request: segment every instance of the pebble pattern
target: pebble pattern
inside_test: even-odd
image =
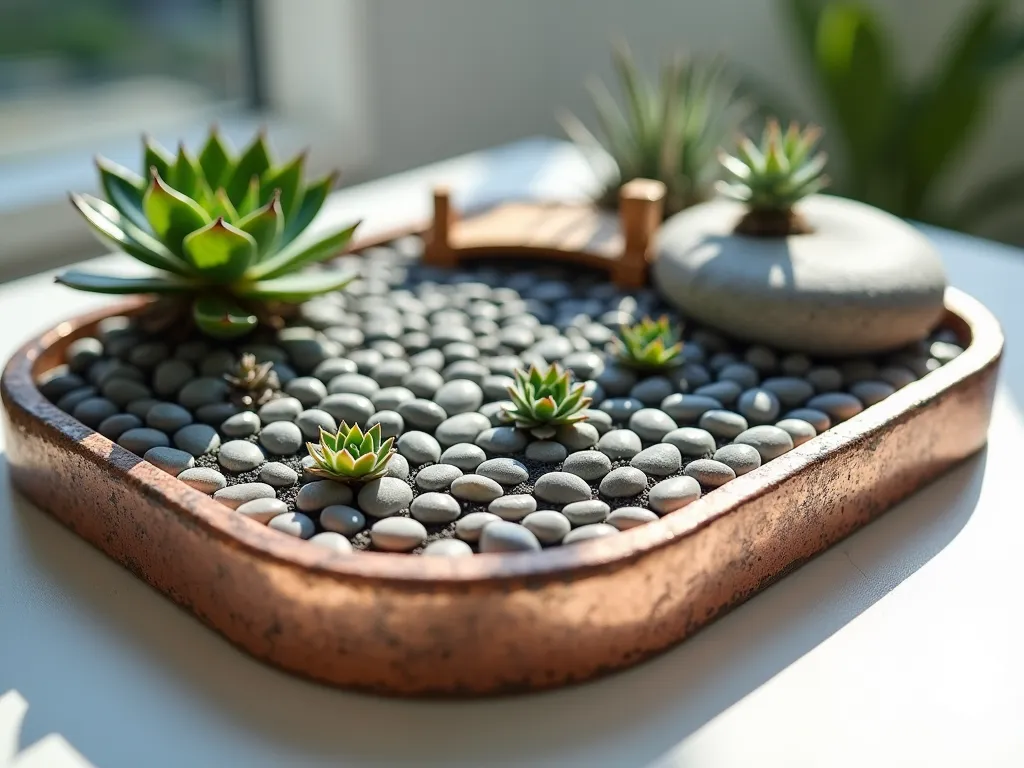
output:
[[[149,336],[128,318],[109,318],[94,333],[67,346],[66,363],[40,376],[42,394],[90,428],[242,516],[345,557],[362,549],[457,558],[487,552],[528,552],[617,534],[683,508],[705,494],[792,450],[955,358],[964,350],[948,330],[879,359],[821,361],[756,345],[744,348],[713,332],[687,325],[681,365],[663,372],[641,372],[625,368],[607,351],[622,323],[671,312],[651,290],[626,293],[600,279],[547,267],[506,272],[487,266],[441,271],[418,264],[423,243],[413,237],[373,250],[372,259],[348,254],[334,263],[361,276],[344,291],[308,301],[281,331],[260,330],[232,348],[198,336],[175,343]],[[555,362],[572,371],[592,399],[586,421],[558,428],[543,440],[506,424],[501,418],[516,369]],[[304,444],[344,422],[379,426],[397,447],[383,478],[347,485],[313,476]],[[224,377],[244,350],[273,363],[283,386],[277,397],[250,411],[233,404]]]

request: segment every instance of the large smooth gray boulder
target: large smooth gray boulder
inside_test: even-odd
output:
[[[946,277],[940,257],[925,237],[904,221],[863,203],[819,194],[801,201],[796,208],[815,231],[783,238],[753,237],[732,234],[745,209],[739,202],[717,200],[689,208],[666,221],[658,236],[657,259],[652,268],[653,283],[665,299],[691,317],[741,339],[820,355],[846,355],[888,351],[925,337],[942,317]]]

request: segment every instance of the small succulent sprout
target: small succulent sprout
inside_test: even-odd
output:
[[[716,154],[723,135],[733,135],[749,108],[736,96],[736,88],[720,61],[697,61],[680,56],[663,63],[659,80],[653,83],[637,68],[627,47],[619,44],[613,51],[614,63],[626,104],[622,108],[606,86],[597,82],[590,87],[598,123],[600,138],[590,131],[581,120],[570,114],[561,115],[562,127],[590,161],[605,186],[600,199],[603,206],[616,207],[621,186],[636,178],[655,179],[666,185],[665,216],[711,197],[719,171]]]
[[[794,214],[793,207],[798,201],[823,189],[829,181],[824,171],[827,158],[825,152],[814,152],[821,135],[820,129],[813,125],[803,129],[793,122],[784,133],[776,120],[769,120],[758,145],[747,136],[739,141],[735,156],[721,151],[720,160],[731,180],[719,182],[718,189],[725,196],[746,204],[750,211],[737,229],[744,234],[763,235],[795,234],[807,230],[804,222]]]
[[[365,482],[379,478],[386,473],[388,463],[395,451],[392,437],[382,441],[380,425],[376,423],[364,433],[356,423],[350,427],[344,421],[337,433],[333,434],[321,428],[319,444],[307,443],[307,449],[315,464],[307,470],[312,474],[340,482]]]
[[[280,392],[280,383],[278,375],[273,369],[273,362],[258,363],[254,354],[243,354],[235,370],[223,375],[231,389],[230,396],[233,403],[239,407],[251,410],[264,404],[274,398]]]
[[[273,317],[272,309],[344,287],[353,276],[330,271],[298,273],[302,267],[324,261],[342,251],[350,241],[356,225],[337,227],[316,238],[299,238],[326,200],[334,175],[306,184],[303,179],[304,154],[277,166],[261,133],[238,155],[233,152],[215,128],[196,157],[183,144],[175,155],[148,138],[144,141],[143,176],[103,158],[96,159],[105,200],[85,194],[73,194],[70,199],[102,242],[123,251],[155,271],[145,276],[100,275],[70,269],[56,280],[78,290],[114,294],[152,294],[172,296],[189,306],[192,319],[203,333],[220,338],[234,338],[252,331],[261,320]]]
[[[620,362],[629,367],[652,370],[669,368],[681,362],[682,343],[679,334],[673,327],[667,316],[662,316],[656,321],[647,316],[639,323],[621,326],[619,335],[613,342],[613,349]]]
[[[528,371],[518,370],[514,372],[515,383],[507,388],[513,406],[504,411],[505,420],[513,423],[518,428],[530,430],[534,436],[543,439],[553,436],[557,426],[575,423],[587,418],[583,412],[592,402],[591,398],[584,396],[584,384],[573,383],[569,372],[562,370],[557,364],[553,364],[545,371],[533,365]]]

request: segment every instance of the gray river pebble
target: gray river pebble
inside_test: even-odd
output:
[[[774,426],[763,425],[753,427],[743,432],[735,438],[735,444],[749,445],[757,450],[763,462],[769,461],[793,449],[794,443],[787,431]]]
[[[397,438],[404,430],[405,425],[404,420],[400,414],[395,411],[385,410],[380,410],[369,418],[366,422],[367,431],[376,425],[379,425],[382,438],[386,439],[387,437]]]
[[[576,475],[588,481],[597,480],[605,476],[611,469],[611,460],[604,452],[593,450],[587,450],[570,454],[563,463],[562,471]]]
[[[295,484],[298,480],[298,473],[289,466],[279,462],[269,462],[260,467],[259,480],[277,488],[289,487]]]
[[[390,517],[376,521],[371,528],[371,541],[376,548],[386,551],[401,552],[408,552],[421,545],[427,539],[427,532],[422,523],[411,518],[401,517]]]
[[[90,397],[81,401],[73,408],[72,415],[79,421],[92,428],[97,428],[105,420],[119,412],[119,407],[112,401],[102,397]]]
[[[665,398],[660,405],[661,409],[678,423],[683,424],[693,424],[706,412],[710,410],[721,410],[723,406],[721,402],[711,397],[692,394],[676,393]]]
[[[435,430],[435,436],[440,444],[445,448],[459,443],[472,443],[484,431],[491,428],[490,422],[486,416],[477,412],[464,412],[451,417],[442,422]]]
[[[398,411],[410,427],[428,432],[432,432],[447,419],[448,415],[440,405],[430,400],[419,398],[402,404]]]
[[[437,462],[441,454],[441,448],[438,442],[433,436],[421,431],[409,431],[399,437],[396,441],[398,452],[407,459],[411,465],[416,466],[430,462]]]
[[[242,411],[226,419],[220,426],[220,432],[226,436],[238,438],[251,436],[258,432],[261,424],[259,416],[255,413],[251,411]]]
[[[438,557],[464,557],[473,555],[473,550],[467,543],[458,539],[439,539],[427,544],[423,551],[423,556]]]
[[[841,392],[827,392],[815,396],[806,403],[807,408],[819,410],[827,414],[833,422],[841,422],[853,417],[863,410],[863,405],[860,400],[853,395]]]
[[[454,480],[463,475],[462,470],[455,466],[443,463],[426,465],[417,473],[415,481],[417,487],[425,491],[439,491],[448,490]]]
[[[733,381],[740,385],[744,390],[754,388],[760,383],[760,375],[757,369],[752,365],[745,363],[732,363],[722,368],[718,373],[718,377],[719,381]]]
[[[597,428],[585,422],[577,422],[572,424],[560,426],[556,431],[554,439],[570,451],[577,451],[591,448],[597,444],[600,436]]]
[[[275,517],[279,515],[288,513],[288,504],[276,498],[257,498],[239,505],[236,510],[239,514],[261,523],[265,524]]]
[[[593,539],[600,538],[620,532],[616,527],[605,523],[598,523],[589,525],[582,526],[571,531],[567,534],[563,540],[563,545],[570,545]]]
[[[326,507],[334,505],[349,505],[353,502],[354,496],[352,490],[346,485],[329,480],[315,480],[302,486],[296,498],[296,507],[303,512],[318,512]]]
[[[96,429],[102,435],[115,442],[122,434],[130,429],[141,427],[143,422],[140,418],[128,413],[122,414],[115,414],[103,420]]]
[[[318,408],[330,414],[339,424],[343,422],[350,426],[357,424],[364,426],[375,411],[373,404],[369,399],[362,395],[346,393],[329,395],[320,402]]]
[[[747,420],[740,414],[724,410],[713,410],[705,413],[701,416],[698,422],[699,427],[719,438],[730,439],[734,438],[749,427]]]
[[[760,467],[762,462],[760,454],[753,446],[741,444],[733,444],[724,446],[716,451],[713,456],[714,460],[728,466],[738,477]]]
[[[805,421],[812,425],[819,434],[829,429],[832,425],[832,421],[828,414],[815,409],[803,408],[793,410],[785,414],[784,419],[797,419]]]
[[[172,438],[174,445],[181,450],[186,451],[192,455],[198,457],[215,451],[221,446],[221,440],[217,432],[212,426],[205,424],[189,424],[176,431]]]
[[[565,472],[552,472],[543,475],[537,479],[534,488],[534,493],[536,497],[544,501],[559,504],[563,504],[590,499],[593,495],[588,483],[576,475]]]
[[[518,521],[537,509],[537,501],[532,495],[524,494],[516,494],[501,497],[491,501],[488,507],[489,512],[496,515],[505,520]]]
[[[157,447],[165,447],[170,445],[170,440],[164,432],[150,428],[143,427],[130,429],[122,433],[117,440],[118,445],[139,456],[143,456],[148,450]]]
[[[674,420],[664,412],[656,408],[645,408],[633,414],[629,421],[629,428],[643,440],[649,442],[657,442],[678,426]]]
[[[697,459],[687,465],[684,470],[684,474],[697,480],[702,485],[713,487],[718,487],[728,482],[736,477],[736,472],[726,463],[713,459]]]
[[[172,433],[192,423],[194,417],[185,407],[171,403],[157,403],[147,412],[146,419],[147,426],[167,432]]]
[[[474,472],[477,466],[487,458],[483,449],[474,444],[466,443],[460,443],[445,449],[439,458],[440,462],[458,467],[464,472]]]
[[[496,481],[504,486],[513,486],[526,481],[529,477],[529,472],[525,465],[515,459],[505,458],[498,458],[485,461],[477,467],[476,473]]]
[[[178,393],[177,399],[179,404],[193,411],[202,406],[220,402],[226,397],[228,390],[228,384],[222,379],[201,377],[190,381],[184,385]]]
[[[178,475],[178,479],[202,493],[211,494],[227,486],[227,481],[223,474],[211,468],[201,467],[195,467],[184,471]]]
[[[794,446],[798,446],[806,442],[816,436],[817,432],[813,426],[808,422],[800,419],[788,418],[777,422],[775,426],[783,430],[788,433],[793,441]]]
[[[700,484],[692,477],[683,476],[666,479],[654,485],[648,493],[648,501],[652,509],[659,514],[663,515],[677,510],[699,499],[701,494]]]
[[[451,522],[457,520],[461,513],[461,507],[458,501],[450,495],[436,492],[427,492],[419,495],[411,503],[410,512],[412,517],[424,523],[438,524]]]
[[[477,383],[467,380],[453,380],[447,382],[438,389],[433,398],[434,402],[439,406],[450,416],[475,411],[482,405],[484,396],[482,389]]]
[[[147,451],[142,458],[172,476],[177,476],[185,470],[195,466],[195,460],[192,454],[175,448],[165,447],[155,447]]]
[[[331,531],[325,531],[309,537],[309,542],[318,546],[324,547],[340,554],[345,554],[353,551],[352,545],[348,538],[339,533]]]
[[[360,490],[357,497],[358,506],[365,514],[379,518],[388,517],[408,508],[413,500],[413,492],[407,483],[396,478],[386,476],[366,483]]]
[[[509,426],[490,427],[480,433],[474,442],[490,454],[513,454],[521,452],[527,444],[527,438],[521,431]]]
[[[304,409],[303,403],[293,397],[281,397],[265,404],[259,408],[258,415],[262,424],[266,425],[277,422],[293,422]]]
[[[716,442],[714,436],[706,430],[698,427],[681,427],[669,433],[663,438],[663,442],[676,447],[683,456],[690,458],[698,458],[708,456],[716,450]]]
[[[732,406],[736,401],[744,389],[741,385],[733,381],[719,381],[699,387],[694,390],[693,394],[704,397],[709,397],[718,401],[727,407]]]
[[[603,495],[615,498],[624,498],[638,495],[647,487],[647,478],[644,472],[633,467],[621,467],[613,470],[601,480],[599,490]]]
[[[370,398],[371,402],[378,411],[385,410],[397,411],[402,404],[416,399],[416,395],[410,390],[403,386],[391,386],[382,389],[373,394]]]
[[[760,388],[775,395],[781,405],[787,408],[793,408],[801,405],[814,395],[814,387],[807,381],[801,378],[791,377],[773,377],[763,381]]]
[[[218,462],[226,470],[237,473],[246,472],[257,468],[264,460],[264,454],[257,445],[243,440],[232,440],[222,445],[218,454]]]
[[[528,514],[521,522],[522,526],[532,532],[541,543],[547,545],[559,543],[571,531],[572,525],[566,516],[558,511],[550,510],[541,510]]]
[[[327,387],[318,378],[302,376],[292,379],[283,389],[286,394],[300,401],[304,408],[311,408],[317,405],[328,394]]]
[[[779,399],[770,391],[760,388],[755,388],[744,391],[737,402],[737,410],[747,419],[750,424],[766,424],[772,422],[778,417],[781,407]]]
[[[629,395],[648,407],[657,406],[667,397],[675,392],[676,387],[668,378],[661,376],[652,376],[641,381],[631,388]]]
[[[267,525],[271,529],[301,539],[309,539],[314,535],[316,528],[314,521],[309,517],[301,512],[288,512],[271,518]]]
[[[458,519],[455,526],[455,530],[456,536],[465,541],[472,542],[477,542],[483,529],[487,526],[501,519],[495,514],[488,512],[472,512]]]
[[[338,425],[335,419],[327,412],[318,408],[312,408],[303,411],[295,418],[294,423],[300,430],[306,441],[318,442],[321,429],[334,435],[338,430]]]
[[[627,530],[658,519],[658,515],[650,510],[637,507],[621,507],[611,512],[608,516],[605,522],[620,531]]]
[[[631,416],[644,408],[643,402],[638,399],[630,397],[617,397],[604,400],[598,407],[599,410],[607,414],[614,423],[624,424],[628,422]]]
[[[396,452],[392,452],[386,467],[386,476],[393,477],[404,480],[409,478],[410,474],[410,468],[407,458]]]
[[[883,400],[895,392],[895,387],[888,382],[875,380],[866,380],[854,383],[849,388],[850,393],[858,399],[866,408]]]
[[[381,387],[376,381],[368,376],[358,373],[345,373],[331,379],[328,383],[327,388],[329,394],[354,394],[369,398],[379,391]]]
[[[663,477],[673,474],[681,468],[681,452],[679,448],[669,442],[664,442],[644,449],[630,460],[630,465],[650,476]]]
[[[234,509],[244,503],[263,498],[276,498],[276,494],[273,488],[265,483],[251,482],[228,486],[217,491],[213,495],[214,499]]]
[[[535,441],[528,444],[525,451],[526,458],[532,461],[536,461],[553,464],[556,464],[565,460],[568,455],[567,448],[558,442],[550,441]]]
[[[583,410],[583,413],[586,417],[586,424],[595,428],[600,436],[601,435],[612,429],[614,425],[611,416],[606,412],[592,408]]]
[[[542,548],[539,540],[530,530],[519,524],[502,520],[498,520],[487,525],[480,534],[479,548],[482,553],[538,551]]]
[[[348,536],[352,536],[363,530],[366,525],[366,517],[360,510],[348,505],[338,504],[325,507],[320,513],[319,520],[322,527],[327,530]]]
[[[484,503],[489,502],[503,495],[504,491],[500,484],[493,479],[477,474],[466,474],[453,481],[451,485],[451,492],[453,496],[465,500]]]
[[[606,502],[596,499],[592,499],[568,504],[562,508],[561,513],[574,526],[579,526],[602,522],[608,517],[611,508]]]
[[[630,459],[642,450],[642,443],[640,437],[633,431],[626,429],[616,429],[608,432],[600,438],[597,444],[598,450],[605,454],[613,461],[626,459]]]
[[[268,453],[281,456],[291,455],[299,451],[304,442],[304,437],[299,427],[295,423],[282,421],[269,424],[262,429],[259,436],[260,443]]]
[[[843,382],[843,377],[841,372],[837,368],[830,366],[820,366],[811,369],[804,377],[808,383],[812,385],[817,392],[831,392],[841,389]]]

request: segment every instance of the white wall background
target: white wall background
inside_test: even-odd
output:
[[[553,114],[564,106],[589,119],[589,104],[583,85],[589,76],[611,77],[608,41],[625,38],[639,61],[650,68],[662,56],[679,49],[706,54],[723,53],[744,70],[754,73],[788,100],[820,119],[814,92],[789,41],[787,28],[775,0],[438,0],[367,0],[367,44],[370,112],[376,150],[366,175],[379,175],[531,134],[560,135]],[[947,196],[955,200],[974,184],[1006,165],[1024,165],[1024,144],[1020,139],[1024,122],[1024,67],[1018,67],[1001,90],[987,126],[952,174]],[[938,59],[948,33],[973,0],[874,0],[896,45],[901,69],[908,76],[918,76]],[[1024,17],[1024,2],[1013,0],[1018,12]]]

